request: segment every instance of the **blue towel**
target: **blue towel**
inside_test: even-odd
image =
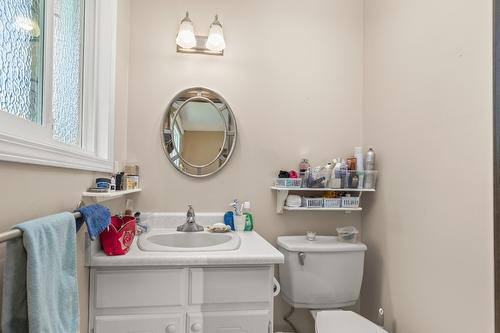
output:
[[[107,228],[111,221],[111,216],[108,208],[98,204],[94,204],[79,208],[78,210],[82,215],[83,220],[86,224],[89,235],[92,240],[95,240],[100,233]]]
[[[78,325],[78,293],[76,275],[76,233],[75,220],[72,214],[68,212],[26,222],[15,227],[23,231],[23,237],[9,241],[7,245],[7,256],[4,268],[4,280],[2,312],[2,332],[8,333],[35,332],[71,333],[76,332]]]

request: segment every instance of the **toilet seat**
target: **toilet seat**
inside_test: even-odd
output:
[[[316,333],[388,333],[385,330],[359,315],[351,311],[333,310],[335,311],[318,311],[316,318]]]

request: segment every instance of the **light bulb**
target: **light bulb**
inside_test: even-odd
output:
[[[186,16],[181,22],[181,23],[178,34],[176,38],[176,44],[183,48],[192,48],[196,46],[196,40],[194,32],[194,27],[192,22],[189,17],[189,13],[187,12],[186,11]]]
[[[15,25],[19,28],[23,30],[34,37],[39,37],[41,32],[40,33],[40,28],[37,22],[30,18],[21,16],[17,16],[15,19]]]
[[[211,24],[209,34],[206,44],[206,47],[211,50],[217,52],[224,50],[226,46],[225,42],[224,37],[222,26],[218,19],[218,17],[216,14],[215,21]]]

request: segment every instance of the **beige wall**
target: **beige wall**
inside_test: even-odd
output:
[[[378,191],[363,213],[363,238],[369,248],[361,303],[362,313],[373,319],[378,306],[385,307],[387,327],[394,333],[493,332],[493,307],[492,126],[492,0],[454,0],[371,0],[365,2],[365,107],[363,115],[363,142],[375,146],[378,153],[381,174]]]
[[[98,174],[89,172],[58,168],[4,162],[0,162],[0,181],[2,192],[0,203],[0,209],[2,216],[0,220],[0,232],[6,231],[16,224],[28,220],[52,214],[74,210],[81,199],[81,194],[91,185]],[[80,321],[80,332],[86,332],[88,316],[88,271],[84,266],[84,232],[82,229],[77,235],[77,271],[79,291]],[[123,201],[115,200],[107,204],[113,213],[123,210]],[[0,281],[3,276],[3,264],[5,257],[5,244],[0,244]]]
[[[0,162],[0,181],[2,192],[0,203],[0,209],[2,216],[0,220],[0,232],[7,230],[19,222],[47,215],[75,209],[81,197],[81,193],[91,184],[94,177],[93,173],[57,168],[45,167],[4,162]],[[81,328],[87,328],[86,324],[88,292],[88,275],[83,265],[84,261],[84,232],[79,232],[77,241],[78,245],[77,256],[78,264],[77,268],[80,300]],[[5,256],[5,244],[1,244],[0,249],[1,271],[0,276],[3,276],[3,264]]]
[[[362,81],[363,69],[362,38],[363,0],[323,0],[282,2],[277,0],[235,1],[228,0],[198,1],[133,0],[131,5],[128,137],[128,160],[141,164],[143,193],[138,197],[139,208],[145,211],[185,211],[189,202],[198,211],[224,211],[235,197],[252,202],[256,230],[273,243],[278,235],[301,234],[311,229],[324,234],[334,234],[338,225],[359,225],[361,215],[337,213],[290,213],[280,216],[275,213],[275,197],[269,188],[279,169],[297,168],[300,157],[309,157],[313,164],[321,164],[336,156],[350,154],[361,138]],[[203,86],[219,92],[231,106],[238,124],[238,141],[233,157],[223,171],[212,177],[200,180],[184,176],[172,167],[162,151],[160,139],[161,119],[170,101],[179,91],[192,86]],[[224,57],[176,54],[175,39],[179,24],[188,9],[198,34],[206,34],[214,15],[218,13],[225,28],[227,46]],[[304,333],[313,332],[312,322],[303,310],[294,320]],[[281,319],[288,307],[280,300],[276,315],[278,329],[286,329]]]
[[[377,194],[364,196],[363,237],[368,246],[361,312],[373,320],[378,306],[384,306],[390,333],[493,332],[493,278],[492,207],[491,3],[486,1],[368,0],[363,11],[363,0],[315,0],[307,2],[255,1],[237,2],[228,0],[202,1],[120,0],[117,78],[116,160],[140,163],[144,192],[135,198],[142,211],[184,211],[189,202],[199,211],[223,211],[234,197],[252,202],[256,230],[273,243],[277,236],[314,230],[324,234],[333,234],[336,226],[351,224],[361,228],[360,215],[288,213],[278,216],[274,211],[275,199],[268,187],[278,169],[296,167],[299,157],[309,157],[313,164],[325,163],[328,158],[349,154],[361,141],[376,148],[382,173]],[[181,175],[168,162],[160,146],[161,118],[170,100],[179,91],[190,86],[205,86],[221,93],[233,109],[238,123],[239,136],[234,156],[222,172],[210,178],[198,180]],[[88,172],[0,162],[2,231],[23,220],[72,209],[96,175]],[[206,34],[214,14],[218,12],[225,27],[228,46],[224,57],[176,54],[174,38],[185,9],[189,9],[199,34]],[[83,267],[83,240],[80,232],[78,249],[81,323],[82,333],[87,329],[87,273]],[[313,333],[312,322],[304,310],[293,317],[302,333]],[[281,319],[288,306],[278,298],[276,317],[277,330],[288,328]],[[123,209],[123,199],[109,204],[114,212]],[[5,254],[0,247],[0,260]]]
[[[27,220],[65,211],[73,211],[81,199],[81,193],[91,186],[95,178],[102,175],[97,173],[75,170],[5,162],[0,162],[0,184],[2,193],[0,201],[0,232],[7,230],[16,224]],[[119,23],[117,71],[115,131],[115,159],[123,165],[126,160],[126,115],[128,99],[128,70],[128,0],[119,0]],[[88,322],[88,271],[84,266],[84,233],[82,229],[77,236],[77,271],[79,292],[80,332],[87,332]],[[124,199],[117,199],[106,203],[113,214],[124,210]],[[5,244],[0,244],[0,281],[3,274],[3,264],[5,256]],[[2,287],[0,282],[0,293]]]

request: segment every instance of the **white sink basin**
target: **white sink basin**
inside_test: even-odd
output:
[[[229,251],[238,249],[240,245],[240,239],[238,234],[232,232],[226,233],[211,233],[206,231],[202,232],[180,232],[173,230],[154,230],[148,233],[143,234],[139,237],[138,244],[139,248],[144,251],[163,252],[196,252],[219,251]]]

